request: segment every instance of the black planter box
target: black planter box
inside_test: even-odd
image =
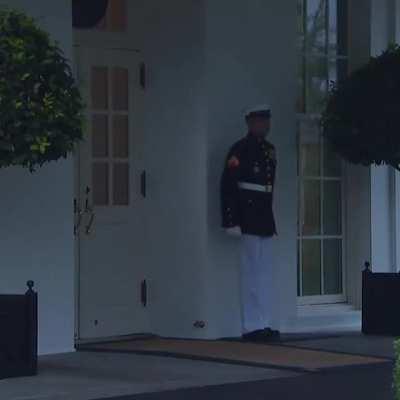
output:
[[[23,295],[0,295],[0,379],[25,376],[37,375],[37,343],[38,331],[37,308],[37,293],[33,291],[33,281],[27,283],[29,290]]]
[[[376,273],[371,271],[369,263],[365,263],[366,267],[363,272],[362,283],[362,332],[366,334],[370,334],[396,336],[400,336],[400,314],[399,310],[400,290],[400,273]]]

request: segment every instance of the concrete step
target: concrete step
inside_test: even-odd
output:
[[[284,329],[287,333],[298,332],[350,331],[361,331],[361,311],[354,309],[351,305],[345,304],[335,305],[321,305],[299,306],[296,318],[290,321]]]

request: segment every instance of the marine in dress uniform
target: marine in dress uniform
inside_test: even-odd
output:
[[[273,304],[271,297],[272,288],[270,276],[272,264],[271,255],[271,239],[277,232],[273,211],[273,197],[277,162],[275,146],[264,138],[270,130],[271,108],[267,105],[260,105],[247,110],[245,117],[248,127],[247,135],[232,145],[227,155],[221,181],[221,200],[222,226],[228,233],[239,236],[241,240],[241,296],[242,338],[246,340],[268,340],[279,336],[279,331],[271,329],[270,310]]]

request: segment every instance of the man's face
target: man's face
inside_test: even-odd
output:
[[[269,133],[270,129],[270,118],[268,118],[264,116],[253,116],[249,118],[248,118],[247,122],[249,130],[253,135],[264,137]]]

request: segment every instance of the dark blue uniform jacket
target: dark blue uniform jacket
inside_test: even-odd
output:
[[[231,147],[225,160],[225,164],[220,183],[221,199],[222,228],[240,226],[242,233],[265,237],[272,236],[277,233],[273,212],[273,197],[277,162],[275,149],[274,145],[263,138],[258,138],[248,132],[246,137],[238,141]],[[251,190],[242,186],[248,184],[256,184],[257,188],[264,187],[266,191]]]

